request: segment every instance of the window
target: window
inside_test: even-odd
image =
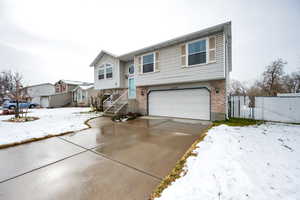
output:
[[[206,40],[198,40],[200,41],[193,42],[188,44],[188,63],[189,67],[191,65],[202,64],[206,63]]]
[[[129,74],[134,74],[134,64],[131,64],[129,68],[129,72],[128,70]]]
[[[98,80],[100,80],[104,79],[104,70],[105,72],[104,68],[100,68],[98,72]]]
[[[146,55],[142,56],[142,73],[154,72],[154,53],[153,53]]]
[[[113,76],[112,65],[110,64],[106,64],[106,78],[112,78]]]

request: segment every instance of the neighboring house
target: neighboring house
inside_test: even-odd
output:
[[[189,34],[119,56],[114,55],[102,50],[89,66],[94,67],[94,81],[95,89],[101,90],[105,94],[111,94],[111,97],[116,96],[112,101],[120,101],[122,98],[123,103],[114,103],[111,112],[116,113],[125,108],[127,112],[138,112],[145,115],[162,116],[197,119],[208,120],[221,120],[226,118],[227,114],[227,95],[229,80],[229,73],[232,69],[231,52],[231,22],[228,22]],[[105,110],[110,112],[110,106]],[[116,105],[121,105],[118,109]],[[124,101],[125,96],[128,100]]]
[[[21,92],[27,97],[27,100],[31,102],[39,105],[42,107],[48,107],[49,105],[49,96],[55,94],[55,89],[53,84],[49,83],[45,83],[41,84],[24,87]]]
[[[91,97],[96,97],[98,92],[98,91],[94,89],[94,85],[92,84],[90,85],[81,85],[76,87],[73,91],[73,105],[76,106],[90,106],[91,101]]]
[[[60,80],[54,84],[55,88],[55,94],[49,96],[49,106],[47,107],[58,107],[67,106],[72,104],[72,95],[73,91],[77,86],[82,85],[90,85],[91,83],[84,82],[78,81],[64,80]]]
[[[61,93],[68,92],[72,92],[77,86],[82,85],[89,85],[92,83],[83,82],[79,81],[65,80],[61,79],[63,80],[60,80],[54,84],[55,86],[55,93]]]

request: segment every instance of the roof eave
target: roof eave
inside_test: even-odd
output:
[[[134,55],[139,55],[150,51],[154,51],[159,49],[177,44],[201,37],[205,37],[206,36],[217,32],[224,31],[226,27],[231,26],[231,21],[224,23],[198,31],[191,33],[178,37],[153,45],[128,53],[122,55],[118,57],[121,60],[127,61],[132,60]],[[228,29],[231,30],[231,28]]]

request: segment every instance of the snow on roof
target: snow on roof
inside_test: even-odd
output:
[[[79,88],[83,90],[86,90],[94,88],[94,84],[91,84],[87,85],[80,85],[73,89],[73,91],[75,91]]]
[[[94,87],[94,85],[80,85],[79,87],[83,90],[85,90],[90,89]]]
[[[76,85],[90,85],[91,83],[79,81],[67,80],[62,79],[61,81],[67,84]]]

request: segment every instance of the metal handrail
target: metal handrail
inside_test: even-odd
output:
[[[110,99],[111,99],[111,95],[103,101],[103,105]]]
[[[112,107],[117,103],[115,102],[118,102],[123,96],[128,94],[128,90],[127,90],[119,97],[107,108],[103,111],[105,113],[106,112]]]

